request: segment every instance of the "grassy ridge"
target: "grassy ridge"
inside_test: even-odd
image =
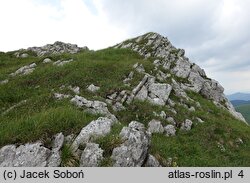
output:
[[[40,58],[33,56],[26,58],[15,58],[12,53],[0,53],[0,80],[9,79],[9,83],[0,86],[0,147],[13,143],[21,144],[35,141],[39,139],[49,146],[53,135],[62,131],[65,135],[76,134],[87,124],[98,116],[87,114],[82,111],[71,104],[68,99],[57,101],[53,95],[55,92],[71,94],[73,97],[74,93],[66,88],[61,91],[60,86],[64,85],[67,86],[71,85],[80,87],[80,95],[90,99],[104,100],[108,94],[126,89],[131,91],[139,82],[144,75],[137,73],[131,82],[131,86],[125,86],[122,81],[130,72],[135,63],[142,63],[148,73],[152,73],[154,67],[151,60],[145,60],[140,56],[133,52],[125,49],[115,49],[110,48],[98,51],[87,51],[72,55],[68,54],[53,56],[49,57],[54,61],[74,58],[73,62],[60,67],[55,66],[51,63],[47,64],[42,63],[44,58]],[[113,148],[117,147],[121,142],[119,138],[119,133],[123,126],[127,126],[132,120],[136,120],[147,125],[151,119],[156,118],[153,113],[154,111],[158,113],[164,110],[168,116],[173,116],[179,126],[186,118],[194,121],[193,129],[189,132],[183,132],[178,129],[176,137],[167,137],[163,135],[153,135],[150,149],[150,153],[154,155],[164,166],[169,158],[173,158],[176,164],[180,166],[250,166],[250,128],[243,123],[234,119],[229,113],[218,108],[211,102],[194,93],[188,95],[203,106],[192,113],[182,106],[178,105],[179,99],[173,94],[169,97],[177,103],[175,110],[179,113],[175,116],[168,107],[156,106],[147,102],[135,101],[126,107],[126,110],[118,112],[111,111],[118,117],[120,124],[113,127],[111,134],[103,138],[98,139],[97,142],[105,151],[102,166],[111,166],[110,156]],[[18,68],[34,62],[38,65],[34,72],[26,76],[9,77],[10,73],[15,72]],[[68,147],[63,147],[63,166],[77,165],[76,159],[72,158]],[[94,94],[86,90],[86,87],[92,83],[101,87],[99,91]],[[25,100],[27,101],[19,106],[14,108],[8,112],[4,113],[7,109]],[[222,153],[218,147],[218,143],[222,144],[226,151]],[[197,122],[195,116],[202,119],[206,122],[202,124]],[[245,144],[237,144],[238,137],[242,139]],[[158,118],[165,126],[169,123],[165,120]],[[193,102],[189,104],[195,106]]]

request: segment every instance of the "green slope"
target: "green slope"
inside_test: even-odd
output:
[[[65,65],[61,67],[53,66],[51,63],[47,64],[42,63],[43,59],[35,56],[31,56],[27,58],[15,58],[12,53],[0,53],[0,81],[8,78],[10,73],[15,71],[22,66],[35,62],[38,65],[34,72],[28,75],[10,78],[8,83],[0,86],[0,147],[13,143],[22,144],[28,142],[33,142],[39,139],[49,146],[51,142],[51,137],[58,132],[62,132],[66,135],[79,133],[80,129],[92,120],[97,118],[97,116],[85,113],[71,104],[68,99],[59,101],[55,100],[53,96],[54,92],[66,92],[72,95],[75,95],[70,91],[66,89],[62,91],[59,88],[63,85],[79,86],[81,89],[79,95],[91,99],[105,101],[106,95],[126,89],[131,90],[142,80],[143,74],[137,73],[131,82],[131,86],[125,86],[122,82],[126,75],[130,73],[132,66],[136,63],[142,63],[147,73],[153,72],[154,67],[150,59],[145,60],[137,54],[127,49],[115,49],[109,48],[98,51],[86,51],[76,54],[66,54],[49,57],[53,60],[74,58],[74,62]],[[150,149],[150,153],[154,155],[165,167],[169,158],[173,158],[175,163],[171,166],[217,166],[250,166],[250,128],[243,123],[233,118],[228,112],[218,108],[210,101],[195,93],[187,93],[195,101],[199,101],[202,107],[192,113],[182,106],[177,104],[174,109],[179,113],[175,118],[178,123],[188,118],[193,120],[195,123],[192,130],[188,132],[177,130],[177,135],[173,137],[167,137],[163,135],[153,135]],[[112,111],[111,106],[109,106],[110,111],[115,114],[120,122],[120,125],[114,127],[111,134],[108,136],[97,140],[100,145],[105,151],[105,159],[101,166],[109,166],[112,149],[116,147],[121,143],[118,137],[121,128],[133,120],[136,120],[147,125],[150,120],[154,118],[153,111],[159,112],[167,109],[163,107],[153,105],[147,102],[134,101],[128,106],[126,110],[118,112]],[[102,88],[94,95],[86,90],[86,87],[93,83]],[[68,165],[65,157],[69,158],[70,154],[67,149],[63,149],[63,159],[64,165]],[[14,108],[7,113],[4,111],[24,100],[28,101]],[[205,123],[201,124],[194,121],[196,116],[203,119]],[[181,101],[173,94],[169,97],[177,103]],[[218,147],[218,143],[223,144],[226,150],[222,152]],[[240,145],[237,141],[238,137],[242,139],[244,143]],[[168,124],[166,120],[162,120],[162,124]],[[171,110],[166,112],[171,115]]]
[[[236,108],[236,111],[240,112],[244,117],[249,124],[250,124],[250,104],[243,104],[245,105],[241,105],[234,108]]]

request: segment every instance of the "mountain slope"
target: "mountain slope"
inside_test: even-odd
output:
[[[149,33],[142,36],[128,40],[117,45],[103,50],[93,51],[62,43],[47,46],[40,48],[33,48],[0,54],[0,113],[0,166],[19,166],[20,162],[16,155],[17,150],[22,152],[22,156],[25,160],[25,166],[152,166],[250,166],[250,160],[250,128],[244,122],[244,118],[236,112],[223,93],[223,89],[218,82],[208,78],[203,70],[195,64],[191,63],[184,55],[184,50],[176,49],[167,39],[156,33]],[[30,149],[38,149],[36,156],[30,153]],[[86,156],[86,152],[92,152],[94,158]]]

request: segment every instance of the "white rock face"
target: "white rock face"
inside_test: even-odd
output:
[[[132,92],[136,99],[141,100],[147,100],[154,104],[159,105],[165,105],[167,101],[172,90],[172,86],[168,84],[156,83],[155,82],[155,78],[151,76],[147,75],[145,75],[142,81],[134,88]]]
[[[150,142],[149,135],[146,133],[144,125],[138,122],[134,121],[132,121],[129,125],[128,127],[124,127],[121,132],[120,135],[121,138],[124,143],[120,146],[114,149],[111,157],[114,163],[114,165],[112,166],[119,167],[138,167],[142,166],[146,158],[147,158],[148,150]]]
[[[32,63],[32,64],[24,66],[20,68],[15,72],[10,74],[10,76],[23,75],[27,75],[33,72],[34,71],[36,66],[37,66],[36,63]]]
[[[150,153],[145,164],[145,167],[161,167],[159,161],[152,155]]]
[[[208,79],[206,75],[205,71],[195,64],[190,62],[188,58],[185,57],[185,51],[181,49],[177,49],[170,43],[168,39],[156,33],[148,33],[137,38],[119,44],[114,48],[129,48],[134,51],[135,51],[146,58],[151,57],[159,58],[153,62],[157,70],[161,66],[167,71],[176,76],[185,79],[190,83],[184,82],[176,82],[172,77],[172,84],[171,84],[176,95],[185,99],[190,100],[185,91],[189,90],[193,91],[197,93],[201,93],[205,98],[213,100],[217,106],[222,107],[229,111],[235,118],[245,122],[244,118],[241,114],[237,113],[231,103],[227,99],[224,94],[224,90],[222,86],[216,81],[212,79]],[[138,95],[138,99],[142,99],[148,97],[147,91],[145,87],[139,86],[141,90]],[[156,76],[158,80],[163,81],[168,76],[162,72],[158,71],[158,73]],[[150,100],[157,104],[162,104],[162,100],[156,99]],[[138,63],[135,68],[139,66]],[[138,71],[142,72],[143,70]]]
[[[10,81],[7,79],[0,81],[0,85],[3,85],[8,83]]]
[[[80,163],[80,167],[98,167],[98,166],[103,159],[103,152],[104,152],[100,147],[99,149],[99,145],[94,143],[87,143],[86,147],[83,152],[81,156]]]
[[[101,114],[113,120],[113,121],[117,121],[116,117],[112,114],[110,112],[107,107],[107,104],[103,102],[99,101],[91,101],[77,95],[75,97],[71,99],[71,102],[77,106],[78,107],[86,108],[85,111],[95,114]]]
[[[43,61],[43,63],[51,63],[53,61],[49,58],[45,58]]]
[[[53,145],[51,152],[51,156],[48,158],[48,162],[47,166],[50,167],[59,167],[61,163],[61,151],[60,151],[63,145],[64,141],[64,135],[61,133],[59,133],[55,135],[55,137]]]
[[[0,151],[0,167],[44,167],[48,164],[47,159],[50,154],[50,150],[42,146],[43,145],[39,142],[32,144],[27,144],[17,147],[14,145],[10,145],[2,147]]]
[[[93,93],[101,89],[99,88],[101,87],[96,86],[93,84],[92,84],[88,86],[87,89],[89,91],[93,92]]]
[[[80,134],[77,136],[72,145],[73,152],[74,151],[76,151],[81,144],[85,144],[89,142],[91,139],[92,138],[96,138],[104,136],[111,132],[111,128],[112,126],[115,122],[108,118],[104,117],[99,117],[98,119],[91,122],[81,130]]]
[[[70,95],[58,93],[54,93],[54,97],[58,100],[67,99],[65,98],[69,98],[72,96]]]
[[[27,58],[29,55],[27,53],[23,53],[23,55],[22,53],[20,57],[23,58]]]
[[[164,127],[164,129],[166,136],[175,136],[176,130],[174,126],[172,125],[168,125]]]
[[[79,52],[83,50],[88,50],[88,48],[86,47],[81,48],[74,44],[65,43],[57,41],[53,44],[48,44],[42,47],[31,47],[27,49],[27,50],[35,52],[37,55],[37,56],[41,57],[47,55],[60,54],[65,53],[69,53],[73,54]]]
[[[153,133],[163,133],[164,131],[164,129],[160,121],[156,120],[154,120],[154,119],[150,121],[148,125],[148,132]]]
[[[182,123],[181,129],[187,131],[191,130],[193,122],[191,120],[187,119],[186,119],[184,123]]]
[[[70,60],[59,60],[53,63],[53,65],[60,66],[62,66],[69,63],[75,61],[72,59],[68,59]]]

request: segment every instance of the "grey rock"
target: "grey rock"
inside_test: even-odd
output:
[[[83,50],[88,50],[88,48],[86,47],[81,47],[83,48],[76,46],[78,45],[73,44],[65,43],[57,41],[53,44],[48,44],[44,46],[40,47],[31,47],[26,50],[35,52],[39,57],[40,57],[48,55],[52,55],[65,53],[69,53],[73,54],[79,52]]]
[[[186,119],[184,123],[182,123],[181,129],[187,131],[191,130],[193,122],[191,120],[187,119]]]
[[[191,69],[191,63],[186,60],[182,59],[184,58],[179,58],[176,63],[175,67],[170,71],[178,77],[185,78],[187,78],[189,76]]]
[[[61,133],[59,133],[55,135],[55,140],[54,138],[53,146],[52,148],[50,157],[48,158],[48,162],[47,166],[50,167],[59,167],[61,163],[61,151],[60,151],[63,145],[64,141],[64,135]]]
[[[75,87],[69,86],[68,88],[73,92],[76,94],[80,94],[80,87],[76,86]]]
[[[67,99],[65,98],[70,98],[71,96],[72,95],[68,95],[59,93],[54,93],[54,97],[58,100]]]
[[[176,130],[174,126],[172,125],[168,125],[164,127],[164,129],[166,136],[175,136]]]
[[[60,66],[62,66],[66,64],[70,63],[74,61],[73,59],[68,59],[70,60],[59,60],[53,63],[53,65]]]
[[[143,100],[147,100],[152,103],[158,105],[165,105],[172,90],[172,86],[168,84],[156,83],[155,82],[155,78],[151,76],[147,75],[145,75],[142,81],[134,88],[132,92],[135,96],[136,99]]]
[[[160,121],[156,120],[154,120],[154,119],[150,121],[148,125],[148,132],[153,133],[163,133],[164,131],[164,129]]]
[[[6,84],[10,81],[7,79],[0,81],[0,85]]]
[[[192,105],[188,110],[191,112],[195,112],[195,109]]]
[[[93,84],[92,84],[88,86],[87,89],[88,91],[95,92],[99,90],[101,88],[97,86],[96,86]]]
[[[53,61],[49,58],[45,58],[43,61],[43,63],[51,63]]]
[[[27,53],[23,53],[23,55],[22,53],[20,57],[23,58],[27,58],[29,55]]]
[[[108,111],[107,104],[103,102],[99,101],[91,101],[77,95],[75,97],[71,99],[71,102],[77,106],[78,107],[88,108],[84,110],[93,114],[101,114],[113,120],[113,121],[117,121],[116,117]]]
[[[145,164],[145,167],[161,167],[159,162],[153,155],[149,154],[147,160]]]
[[[87,143],[86,147],[82,153],[80,161],[80,167],[98,167],[98,166],[103,159],[103,152],[104,152],[101,148],[100,149],[98,144],[91,143]]]
[[[43,145],[39,142],[32,144],[27,144],[17,147],[14,145],[10,145],[2,147],[0,151],[0,166],[3,167],[3,166],[8,167],[45,167],[47,164],[47,158],[50,154],[50,150],[42,146]]]
[[[120,111],[125,110],[125,108],[120,102],[116,102],[112,107],[113,110],[116,111]]]
[[[176,106],[174,105],[176,105],[174,101],[169,98],[167,102],[169,105],[169,106],[174,107]]]
[[[197,117],[196,118],[199,123],[203,123],[205,122],[201,119]]]
[[[10,74],[10,76],[23,75],[27,75],[31,73],[35,70],[35,67],[38,66],[34,63],[32,63],[32,64],[24,66],[20,68],[15,72]]]
[[[176,123],[173,117],[167,117],[166,120],[173,125],[176,125]]]
[[[120,135],[121,139],[124,143],[120,146],[114,149],[111,157],[114,163],[114,165],[112,166],[119,167],[138,167],[142,166],[146,159],[147,158],[148,150],[150,142],[149,135],[145,132],[145,128],[143,124],[142,124],[138,122],[134,121],[130,123],[128,127],[124,127],[121,132]]]
[[[136,71],[140,73],[144,73],[145,71],[145,70],[142,64],[139,64],[137,63],[133,65],[133,67]]]
[[[99,138],[97,137],[102,137],[110,133],[112,125],[115,123],[114,121],[108,118],[104,117],[99,117],[98,119],[91,122],[81,130],[81,131],[72,144],[72,149],[75,153],[76,152],[79,146],[87,143],[94,139]]]

